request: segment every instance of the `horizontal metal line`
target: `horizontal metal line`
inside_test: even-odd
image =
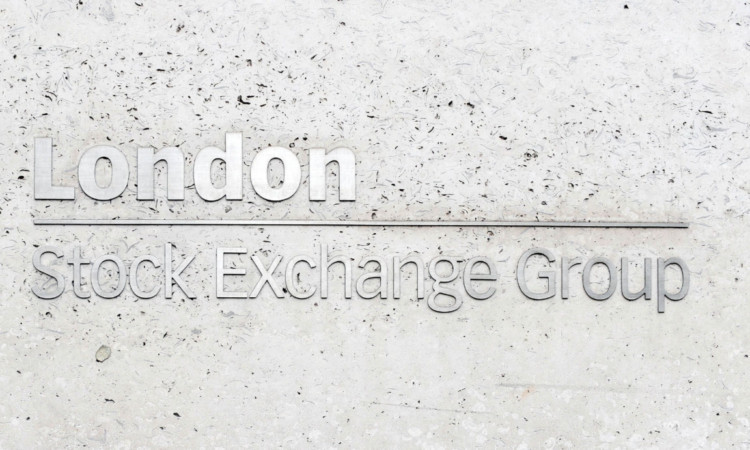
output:
[[[34,225],[53,226],[69,225],[76,226],[98,225],[103,226],[252,226],[256,227],[277,226],[322,227],[474,227],[497,228],[501,227],[572,228],[646,228],[679,229],[689,228],[689,224],[684,222],[595,222],[573,221],[420,221],[416,220],[396,221],[374,220],[278,220],[228,219],[224,220],[200,219],[195,220],[185,219],[34,219]]]

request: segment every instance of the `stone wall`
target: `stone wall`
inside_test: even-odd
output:
[[[500,447],[539,448],[747,446],[750,441],[750,344],[747,267],[750,195],[748,63],[750,59],[750,6],[741,2],[399,2],[79,1],[12,1],[1,4],[0,143],[4,189],[0,211],[0,446],[5,448],[98,447]],[[344,299],[343,270],[333,268],[328,299],[277,298],[267,285],[256,299],[216,299],[216,248],[247,248],[247,254],[227,257],[227,266],[245,267],[248,275],[227,277],[228,290],[247,291],[259,280],[250,256],[269,264],[275,255],[318,254],[322,245],[356,265],[364,256],[488,256],[498,267],[497,293],[486,301],[467,299],[451,314],[434,313],[415,293],[415,273],[406,273],[401,299]],[[247,181],[240,201],[205,202],[196,194],[191,170],[186,171],[185,201],[167,201],[159,181],[155,201],[138,201],[134,167],[138,147],[180,147],[190,168],[199,149],[223,145],[225,132],[243,132],[245,181],[254,155],[267,146],[289,147],[301,159],[301,189],[289,200],[273,203],[256,196]],[[618,290],[606,301],[593,301],[583,293],[580,265],[571,271],[570,298],[533,301],[521,295],[515,275],[518,258],[531,247],[548,248],[557,258],[630,257],[634,290],[645,258],[682,257],[690,269],[690,293],[658,314],[655,299],[626,301]],[[128,264],[143,253],[163,257],[166,243],[172,243],[175,262],[195,254],[184,276],[197,295],[192,300],[177,288],[171,298],[138,299],[128,287],[117,299],[79,298],[67,279],[65,293],[53,300],[38,299],[31,290],[48,279],[31,265],[39,246],[58,246],[68,259],[77,245],[86,259],[116,253]],[[42,226],[32,220],[47,219],[202,219],[632,221],[689,222],[688,229],[611,229],[407,227]],[[37,136],[53,138],[54,183],[77,187],[77,161],[91,145],[112,145],[124,153],[132,169],[126,193],[112,201],[96,202],[78,190],[74,201],[34,200],[34,140]],[[357,158],[357,201],[340,203],[332,192],[324,203],[308,200],[308,148],[351,147]],[[107,263],[99,275],[104,286],[116,284],[117,274]],[[606,272],[596,270],[594,286],[606,290]],[[61,257],[57,268],[68,276],[71,267]]]

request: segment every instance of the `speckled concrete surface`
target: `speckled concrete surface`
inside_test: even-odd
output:
[[[4,185],[0,210],[0,448],[101,447],[424,447],[610,448],[750,446],[750,340],[747,267],[750,196],[748,63],[750,59],[750,5],[740,2],[467,2],[306,2],[8,1],[0,4],[0,147]],[[267,288],[254,300],[217,300],[213,294],[215,247],[248,247],[237,263],[251,269],[250,253],[269,263],[273,255],[313,254],[322,243],[357,260],[367,255],[489,256],[499,264],[498,294],[486,301],[468,301],[456,313],[437,315],[411,293],[398,300],[343,300],[342,283],[333,279],[329,299],[276,299]],[[220,144],[230,130],[244,133],[246,176],[254,153],[269,145],[287,146],[299,154],[306,175],[306,148],[348,146],[357,154],[357,202],[308,202],[306,177],[294,198],[275,204],[260,199],[246,182],[244,201],[207,203],[197,198],[189,170],[185,202],[137,201],[132,168],[138,146],[180,146],[190,161],[201,148]],[[603,303],[587,299],[575,277],[570,300],[527,301],[515,285],[514,264],[522,252],[537,245],[568,257],[684,257],[692,272],[689,296],[658,315],[653,301],[626,302],[619,293]],[[175,258],[197,255],[185,275],[198,296],[137,300],[128,289],[119,299],[77,298],[70,288],[57,300],[37,300],[30,288],[42,279],[30,262],[37,245],[58,245],[68,253],[78,244],[89,259],[113,251],[129,262],[142,253],[158,253],[167,241],[175,244]],[[43,218],[233,218],[689,221],[689,230],[179,228],[40,227],[31,220]],[[122,198],[97,204],[79,191],[75,202],[33,201],[33,138],[53,137],[56,182],[75,186],[77,161],[84,149],[97,144],[116,145],[131,161],[131,183]],[[258,278],[254,272],[231,281],[246,291]],[[103,363],[94,357],[103,344],[112,350]]]

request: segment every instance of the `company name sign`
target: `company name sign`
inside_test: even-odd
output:
[[[196,193],[205,201],[229,200],[243,200],[243,153],[241,133],[226,133],[225,150],[214,147],[203,148],[196,156],[193,170]],[[130,178],[130,168],[124,153],[112,146],[98,145],[85,150],[78,163],[78,180],[82,192],[95,200],[111,200],[120,196],[127,188]],[[288,149],[281,147],[270,147],[260,151],[252,161],[250,180],[257,195],[269,201],[280,201],[288,199],[296,193],[301,183],[301,165],[295,154]],[[185,200],[185,156],[178,147],[167,147],[156,152],[151,148],[138,148],[137,153],[137,200],[154,200],[155,163],[164,161],[167,166],[167,186],[166,199],[171,200]],[[338,148],[326,153],[325,149],[315,148],[309,150],[310,170],[310,201],[325,201],[325,169],[327,164],[336,162],[340,169],[339,199],[343,201],[355,201],[355,155],[349,148]],[[57,186],[52,183],[52,138],[37,138],[34,145],[35,156],[34,195],[36,200],[75,200],[75,188],[71,186]],[[268,176],[268,169],[272,160],[279,160],[284,166],[283,184],[272,188]],[[111,178],[105,186],[98,185],[96,178],[96,166],[102,160],[108,160],[111,166]],[[211,170],[213,162],[224,162],[226,172],[224,185],[218,188],[212,183]]]
[[[333,249],[322,243],[313,254],[260,256],[250,247],[216,247],[210,256],[215,265],[212,294],[218,299],[252,299],[264,294],[297,299],[328,298],[330,283],[337,282],[344,298],[378,299],[425,298],[429,310],[446,313],[458,310],[466,300],[485,301],[497,296],[497,285],[502,269],[491,258],[481,255],[447,255],[425,256],[417,252],[401,255],[364,255],[354,258],[348,248]],[[171,298],[176,293],[195,299],[206,283],[192,283],[185,271],[201,254],[176,255],[173,242],[165,242],[147,253],[129,259],[117,254],[94,255],[78,245],[69,248],[40,244],[31,259],[38,276],[30,288],[35,296],[45,300],[58,298],[69,289],[78,298],[117,298],[127,291],[140,299]],[[618,291],[628,301],[656,299],[657,311],[663,314],[667,300],[680,301],[687,297],[691,276],[685,260],[675,255],[631,261],[626,255],[614,260],[604,257],[580,258],[537,247],[525,250],[512,267],[519,291],[529,300],[569,299],[573,282],[581,283],[584,295],[594,301],[606,301]],[[154,201],[157,163],[166,163],[166,200],[185,200],[186,157],[178,147],[137,149],[135,176],[123,151],[109,145],[96,145],[82,152],[78,162],[77,175],[80,192],[94,200],[109,201],[122,195],[133,178],[137,185],[137,201]],[[36,226],[130,226],[134,227],[181,226],[388,227],[477,227],[674,228],[686,228],[686,224],[650,223],[396,221],[215,220],[111,219],[35,219]],[[242,200],[244,155],[241,133],[226,133],[224,148],[208,147],[198,151],[192,168],[196,194],[205,201]],[[296,154],[287,148],[271,147],[259,151],[252,160],[249,181],[258,197],[275,202],[287,200],[298,192],[302,179],[302,166]],[[309,148],[309,200],[326,201],[326,171],[330,163],[338,166],[338,198],[342,201],[356,201],[356,154],[349,148],[323,149]],[[37,138],[34,147],[34,198],[39,201],[76,201],[76,188],[54,183],[52,139]],[[274,159],[283,164],[283,182],[271,184],[268,173]],[[109,180],[97,180],[97,165],[109,161]],[[224,165],[223,181],[212,178],[212,166],[218,162]],[[101,283],[101,275],[106,269],[115,271],[108,283]],[[639,265],[635,282],[631,281],[632,263]],[[416,282],[404,283],[407,275],[413,274]],[[571,275],[574,267],[580,269],[580,277]],[[342,271],[343,277],[331,276]]]

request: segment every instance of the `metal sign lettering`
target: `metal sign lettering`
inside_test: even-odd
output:
[[[218,247],[215,251],[215,298],[220,299],[254,299],[266,291],[277,298],[308,299],[316,295],[321,299],[328,299],[331,270],[343,270],[343,298],[397,300],[404,296],[402,274],[408,269],[416,272],[416,285],[408,295],[419,300],[424,299],[431,310],[444,313],[458,311],[466,298],[482,301],[497,295],[496,283],[501,273],[495,261],[485,256],[462,257],[440,255],[426,260],[420,254],[400,255],[363,255],[358,261],[350,255],[330,255],[327,244],[320,244],[319,255],[277,255],[261,258],[247,247]],[[198,297],[183,273],[200,254],[188,255],[177,262],[172,254],[173,242],[163,244],[163,259],[150,254],[139,255],[129,263],[116,254],[99,255],[94,259],[78,246],[68,249],[47,245],[40,246],[33,255],[32,264],[40,276],[31,291],[39,298],[48,300],[60,297],[70,284],[75,297],[89,298],[93,295],[106,299],[118,297],[127,290],[139,299],[151,299],[162,293],[169,300],[176,290],[189,299]],[[642,259],[642,286],[636,293],[630,290],[630,258],[623,256],[619,268],[607,257],[597,256],[585,261],[579,257],[561,257],[559,267],[554,252],[544,248],[531,248],[522,253],[515,267],[515,276],[520,292],[529,299],[539,301],[557,298],[570,299],[571,273],[578,266],[582,267],[580,284],[586,296],[595,301],[606,301],[614,295],[619,283],[621,296],[629,301],[656,298],[657,312],[664,313],[666,300],[679,301],[688,296],[690,272],[684,260],[675,256]],[[308,226],[439,227],[675,228],[684,230],[688,224],[675,222],[606,222],[408,221],[295,220],[165,219],[66,219],[44,218],[34,220],[40,226],[98,225],[103,226],[241,226],[304,227]],[[230,132],[225,135],[224,148],[206,147],[196,153],[193,170],[195,190],[200,199],[210,202],[243,200],[243,154],[242,133]],[[81,191],[93,200],[106,201],[120,197],[128,186],[131,171],[125,154],[112,145],[97,145],[84,150],[78,162],[77,175]],[[258,196],[273,203],[288,200],[296,194],[302,182],[302,166],[296,154],[287,148],[269,147],[258,151],[251,163],[249,182]],[[165,147],[158,151],[148,147],[137,149],[137,201],[155,201],[155,164],[166,163],[166,200],[177,201],[185,200],[185,154],[178,147]],[[352,149],[340,147],[329,151],[319,148],[309,149],[309,200],[326,201],[326,168],[334,162],[338,165],[338,200],[353,202],[356,198],[356,159]],[[34,198],[38,200],[75,200],[75,187],[54,184],[51,138],[39,138],[34,140]],[[225,280],[251,275],[260,277],[242,290],[226,288]],[[268,177],[270,165],[275,159],[283,165],[282,182],[273,187]],[[144,271],[161,271],[162,284],[146,285],[138,275]],[[100,283],[100,273],[104,264],[112,268],[114,281],[106,288]],[[97,165],[104,160],[108,161],[111,170],[107,181],[97,180]],[[217,162],[224,165],[224,182],[217,185],[211,169]],[[677,273],[671,278],[678,288],[671,291],[666,288],[667,268]],[[225,260],[249,254],[244,264],[228,266]],[[604,270],[606,282],[592,282],[594,270]],[[542,262],[544,268],[534,271],[529,269],[531,261]],[[431,281],[429,295],[426,291],[425,275]],[[652,281],[654,264],[656,268],[656,290]],[[63,259],[68,269],[58,267]]]

